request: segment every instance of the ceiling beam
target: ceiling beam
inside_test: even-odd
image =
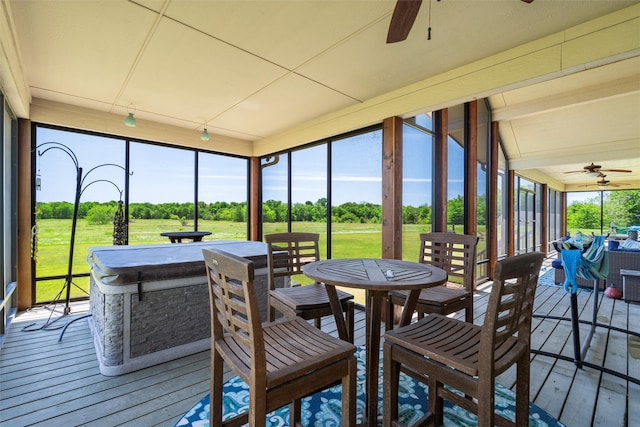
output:
[[[557,93],[547,97],[542,97],[532,100],[496,109],[493,112],[493,120],[498,121],[504,121],[518,119],[525,117],[548,113],[552,111],[572,107],[579,105],[627,95],[631,93],[640,93],[640,74],[635,75],[588,87],[584,87],[573,91]],[[637,66],[640,71],[640,56],[632,60]]]
[[[562,148],[557,148],[552,156],[545,152],[541,153],[527,154],[526,156],[509,160],[509,167],[516,170],[540,168],[561,165],[583,163],[587,164],[596,159],[601,162],[623,159],[631,153],[637,153],[640,146],[640,138],[637,138],[628,140],[607,142],[600,144],[584,146],[580,151],[576,151],[574,147]]]

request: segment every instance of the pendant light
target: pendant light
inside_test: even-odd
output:
[[[136,120],[134,116],[135,111],[135,107],[133,107],[133,113],[131,110],[133,104],[130,103],[128,107],[127,106],[128,115],[124,120],[124,124],[129,127],[136,127]]]
[[[207,130],[206,123],[205,121],[204,125],[204,129],[201,133],[200,135],[200,139],[203,141],[209,141],[210,138]]]

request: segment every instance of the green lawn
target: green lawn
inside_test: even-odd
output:
[[[68,266],[71,220],[63,220],[48,219],[38,221],[38,247],[36,269],[36,277],[66,275]],[[380,224],[334,224],[332,232],[332,258],[368,257],[377,258],[381,257],[381,237]],[[112,246],[113,224],[96,225],[90,224],[81,218],[77,224],[73,265],[73,274],[89,273],[89,269],[86,258],[89,247],[100,246]],[[193,223],[182,227],[177,220],[136,220],[129,224],[129,245],[168,243],[168,239],[159,235],[166,231],[186,231],[193,230]],[[212,231],[212,235],[204,240],[246,240],[246,224],[234,222],[206,221],[200,220],[198,230]],[[430,231],[430,225],[405,225],[403,232],[403,259],[417,261],[419,250],[419,233]],[[36,282],[36,298],[38,302],[52,300],[64,286],[64,279],[57,279]],[[321,233],[321,257],[326,253],[326,224],[310,222],[295,222],[292,227],[293,231],[304,231]],[[75,278],[71,297],[85,297],[89,281],[87,277]],[[266,223],[263,230],[264,234],[286,231],[286,223]],[[348,290],[356,295],[357,301],[364,304],[364,294]],[[485,242],[481,240],[478,247],[479,254],[484,250]],[[298,278],[300,282],[305,283],[305,278]]]
[[[63,275],[67,274],[71,233],[71,220],[46,219],[38,221],[38,247],[36,267],[36,277]],[[112,223],[101,225],[90,224],[83,219],[79,219],[77,223],[74,249],[73,266],[73,274],[89,273],[88,263],[86,259],[89,247],[112,245],[113,227]],[[129,223],[129,245],[168,243],[168,239],[159,235],[166,231],[178,231],[193,230],[193,223],[182,227],[177,220],[136,220]],[[246,240],[246,223],[228,222],[199,221],[199,229],[213,232],[208,238],[218,240]],[[36,302],[52,300],[65,284],[65,279],[57,279],[36,282]],[[72,287],[72,297],[86,296],[89,280],[86,276],[73,279],[76,286]]]

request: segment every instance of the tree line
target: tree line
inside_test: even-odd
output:
[[[134,221],[140,219],[176,219],[187,222],[194,218],[194,203],[129,203],[129,218]],[[347,202],[331,208],[332,221],[338,223],[381,223],[382,209],[380,204]],[[198,202],[198,218],[203,220],[247,222],[247,202]],[[81,202],[78,207],[78,219],[85,219],[91,223],[102,224],[112,221],[118,205],[117,201],[103,202]],[[322,198],[314,202],[294,203],[291,208],[291,221],[325,222],[327,218],[327,198]],[[73,214],[73,203],[62,201],[60,202],[37,202],[37,219],[71,219]],[[288,221],[288,204],[280,201],[268,200],[262,206],[263,222],[271,223]],[[407,224],[431,224],[432,208],[426,204],[421,206],[402,206],[403,221]],[[462,195],[448,202],[449,224],[463,224],[464,204]],[[479,214],[479,223],[484,224],[485,214]]]
[[[640,190],[617,190],[619,191],[604,192],[602,202],[602,212],[601,209],[601,200],[599,195],[585,201],[573,203],[567,207],[567,227],[573,231],[581,229],[596,229],[600,228],[601,218],[602,213],[602,226],[606,231],[612,223],[617,227],[626,227],[633,225],[640,224]]]
[[[602,214],[602,225],[606,230],[612,222],[619,228],[640,223],[640,190],[620,190],[603,193]],[[140,219],[177,219],[186,224],[194,218],[194,203],[129,203],[129,218],[134,221]],[[360,203],[348,202],[331,208],[332,222],[341,223],[380,223],[382,215],[381,205],[372,203]],[[576,202],[567,207],[567,227],[572,230],[581,229],[596,229],[600,227],[601,215],[600,195],[583,202]],[[247,222],[247,202],[198,202],[198,218],[204,220],[242,222]],[[118,205],[117,200],[104,203],[92,202],[80,202],[78,209],[78,218],[97,224],[104,224],[112,221]],[[325,222],[327,215],[327,198],[321,198],[314,203],[310,201],[293,204],[291,210],[291,221]],[[60,202],[37,202],[37,219],[71,219],[73,214],[73,203],[62,201]],[[262,204],[263,221],[269,223],[288,221],[288,205],[282,201],[268,200]],[[431,224],[432,209],[429,205],[415,206],[406,205],[402,209],[403,220],[405,224]],[[464,221],[464,197],[458,196],[448,201],[448,224],[461,225]],[[486,225],[486,207],[484,196],[480,196],[478,202],[478,225]]]

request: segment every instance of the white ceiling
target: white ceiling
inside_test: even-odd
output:
[[[18,62],[32,100],[40,99],[124,116],[132,103],[136,118],[198,131],[206,124],[211,133],[257,143],[326,114],[335,113],[456,68],[630,6],[640,1],[598,0],[536,0],[530,4],[516,0],[462,0],[424,1],[413,29],[406,41],[394,44],[384,43],[395,0],[283,0],[271,1],[109,0],[97,1],[3,0],[19,55]],[[534,178],[540,174],[572,190],[597,180],[580,173],[566,174],[594,161],[607,169],[632,169],[632,174],[610,173],[606,179],[640,189],[640,52],[629,58],[559,78],[491,95],[490,101],[513,168]],[[432,40],[425,39],[431,16]],[[349,126],[366,126],[364,121]]]
[[[526,175],[533,169],[565,184],[567,190],[581,190],[594,189],[598,178],[585,173],[565,173],[569,171],[579,171],[593,162],[605,169],[631,170],[631,173],[603,172],[613,189],[640,188],[640,79],[640,56],[631,59],[588,70],[576,75],[572,75],[492,96],[490,101],[494,111],[494,119],[500,121],[501,137],[510,156],[510,166]]]

